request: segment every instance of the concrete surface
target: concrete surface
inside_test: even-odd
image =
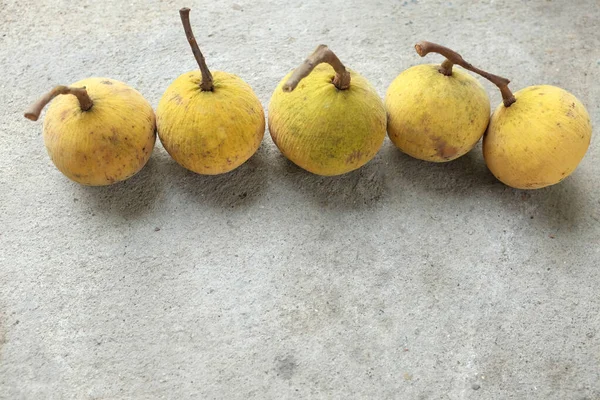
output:
[[[511,78],[513,90],[537,83],[556,84],[575,93],[588,108],[595,127],[600,126],[600,8],[597,1],[305,1],[227,0],[202,7],[200,1],[94,2],[0,0],[0,246],[0,399],[353,399],[600,399],[600,144],[597,128],[589,152],[577,171],[560,185],[537,191],[511,190],[495,180],[483,163],[480,147],[455,162],[439,166],[417,161],[398,152],[387,139],[377,158],[359,171],[339,178],[319,178],[297,169],[280,155],[267,134],[259,153],[240,169],[223,177],[201,177],[181,169],[158,144],[150,162],[140,174],[125,183],[105,188],[85,188],[66,180],[51,164],[40,137],[41,125],[22,118],[25,106],[52,86],[91,76],[107,76],[133,84],[156,106],[163,91],[176,76],[196,67],[179,22],[178,8],[189,5],[194,28],[211,68],[235,72],[252,85],[265,107],[278,81],[320,43],[329,44],[345,63],[370,79],[382,96],[395,75],[417,63],[441,61],[439,57],[418,58],[411,46],[423,38],[451,46],[478,65]],[[501,98],[491,85],[485,82],[495,108]]]

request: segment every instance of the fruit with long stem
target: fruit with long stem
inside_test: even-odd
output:
[[[589,115],[585,107],[579,99],[569,92],[559,87],[551,85],[536,85],[524,88],[513,94],[508,87],[509,80],[491,79],[483,74],[500,89],[503,100],[492,114],[488,128],[483,139],[483,154],[486,164],[494,176],[506,185],[521,189],[536,189],[553,185],[563,180],[575,171],[586,153],[591,140],[592,128]]]
[[[113,79],[93,77],[76,82],[69,86],[57,86],[34,103],[25,113],[26,118],[36,121],[47,104],[51,103],[45,115],[43,126],[43,137],[48,154],[57,168],[70,179],[84,185],[95,186],[109,185],[127,179],[140,171],[150,158],[156,140],[155,117],[152,107],[139,92],[122,82]]]
[[[335,54],[326,45],[320,45],[304,62],[301,66],[287,74],[281,81],[271,97],[268,116],[269,130],[274,143],[287,158],[300,167],[315,174],[327,176],[340,175],[359,168],[371,160],[381,147],[386,133],[386,114],[382,101],[375,90],[366,79],[359,74],[346,68]]]
[[[442,55],[447,58],[441,65],[424,64],[411,67],[397,76],[387,89],[385,103],[388,116],[388,134],[393,143],[403,152],[415,158],[427,161],[438,162],[451,161],[469,152],[481,138],[489,122],[490,102],[483,86],[472,76],[453,67],[455,63],[468,70],[472,70],[472,66],[464,61],[459,54],[443,46],[429,42],[420,42],[414,46],[418,54],[423,57],[431,51]]]
[[[229,172],[240,166],[256,152],[263,138],[265,129],[264,109],[249,85],[236,75],[219,71],[210,72],[193,34],[189,19],[190,8],[182,8],[180,15],[187,38],[200,69],[182,74],[167,88],[160,101],[156,112],[158,136],[163,146],[174,160],[185,168],[200,174],[212,175]]]

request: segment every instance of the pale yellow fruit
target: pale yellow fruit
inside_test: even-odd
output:
[[[469,152],[481,138],[489,122],[490,108],[490,101],[482,85],[471,75],[454,68],[451,76],[446,76],[438,71],[440,65],[424,64],[409,68],[396,77],[386,92],[385,103],[388,115],[388,134],[393,143],[403,152],[417,159],[435,162],[443,162],[453,160]]]
[[[72,87],[85,87],[94,105],[88,110],[83,112],[77,98],[72,95],[59,95],[51,103],[44,118],[43,137],[49,155],[56,167],[70,179],[84,185],[97,186],[108,185],[127,179],[141,170],[151,156],[155,142],[155,117],[152,107],[140,93],[122,82],[107,78],[93,77],[73,83]]]
[[[351,81],[349,89],[339,90],[332,82],[336,71],[328,64],[318,64],[308,76],[304,77],[293,91],[287,92],[281,90],[294,71],[286,75],[276,88],[270,100],[268,117],[269,129],[273,141],[286,157],[300,167],[312,173],[325,176],[340,175],[359,168],[364,165],[374,157],[384,141],[386,132],[386,115],[382,100],[374,89],[364,77],[350,70]]]
[[[202,91],[200,87],[202,76],[200,71],[193,71],[182,74],[167,88],[160,101],[156,112],[158,135],[164,147],[173,159],[185,168],[197,173],[209,175],[225,173],[237,168],[251,157],[257,150],[264,135],[265,127],[264,109],[249,85],[240,78],[232,74],[219,71],[212,72],[214,88],[212,91]]]
[[[525,88],[515,93],[516,102],[508,107],[500,104],[493,113],[488,129],[483,140],[483,154],[488,168],[500,181],[511,187],[523,189],[534,189],[556,184],[571,174],[582,160],[590,144],[592,129],[589,116],[584,106],[575,96],[563,89],[548,85],[539,85]]]

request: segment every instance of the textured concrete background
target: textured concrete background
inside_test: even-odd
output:
[[[359,171],[337,178],[315,177],[293,166],[280,155],[267,134],[260,150],[247,164],[226,176],[204,177],[183,171],[158,145],[148,165],[138,176],[110,188],[86,188],[68,181],[52,165],[41,140],[41,122],[32,123],[21,116],[25,106],[56,83],[68,84],[90,75],[121,79],[140,90],[155,107],[166,86],[179,74],[197,68],[179,21],[178,8],[189,5],[194,29],[211,67],[236,73],[252,85],[265,107],[278,81],[320,43],[328,43],[346,64],[366,76],[383,96],[388,83],[405,68],[419,63],[441,61],[440,57],[419,58],[411,47],[423,38],[451,46],[475,64],[512,79],[513,90],[540,83],[556,84],[576,94],[587,107],[595,127],[600,126],[600,38],[600,8],[597,1],[292,1],[241,0],[216,2],[202,10],[200,1],[94,2],[0,0],[0,399],[261,399],[265,398],[466,399],[600,399],[600,141],[596,135],[579,169],[560,185],[536,191],[513,190],[496,181],[483,164],[480,147],[455,162],[435,166],[400,154],[387,139],[377,158]],[[485,82],[495,108],[501,96]]]

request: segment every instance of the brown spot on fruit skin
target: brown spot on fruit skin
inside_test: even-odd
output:
[[[108,182],[112,184],[113,183],[117,180],[114,177],[110,177],[106,174],[105,173],[105,177]]]
[[[458,150],[456,147],[448,145],[446,141],[442,138],[436,137],[434,139],[436,151],[436,155],[446,160],[450,159],[457,154]]]
[[[182,97],[178,94],[176,94],[172,96],[170,100],[178,104],[179,105],[181,105],[183,101]]]
[[[114,84],[110,81],[108,80],[104,80],[100,82],[103,84],[108,85],[112,85]]]
[[[363,154],[361,151],[357,150],[353,152],[346,158],[346,164],[353,164],[357,162],[362,158]]]
[[[119,141],[119,134],[115,127],[111,128],[112,135],[108,138],[110,142],[114,145],[116,145]]]

